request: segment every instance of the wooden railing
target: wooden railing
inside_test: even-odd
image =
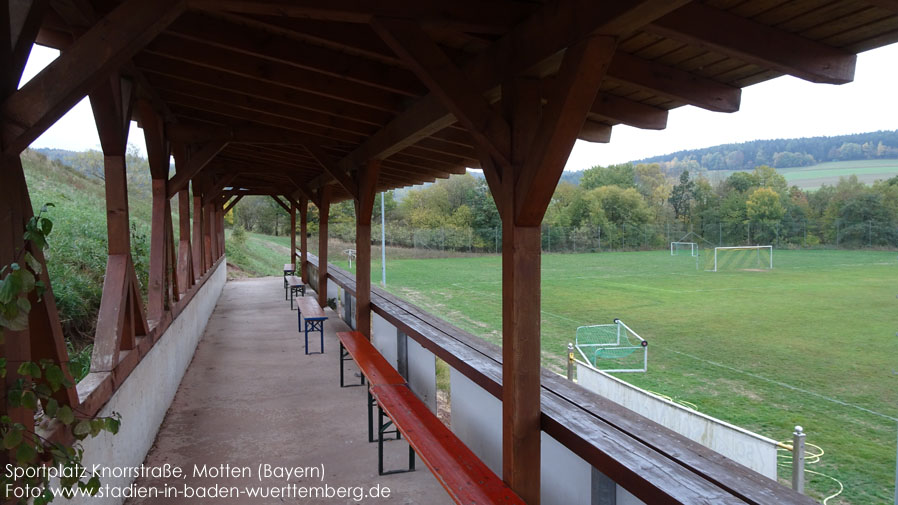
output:
[[[687,438],[589,391],[543,368],[542,372],[541,429],[607,477],[644,502],[652,504],[706,503],[811,504],[815,502]],[[496,398],[501,400],[502,380],[502,355],[501,348],[469,333],[381,289],[372,288],[371,299],[372,311]],[[327,277],[355,297],[355,278],[349,273],[329,263]],[[308,259],[311,269],[318,272],[318,258],[310,253]]]

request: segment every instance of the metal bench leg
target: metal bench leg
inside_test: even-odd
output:
[[[342,341],[340,341],[340,387],[356,387],[365,385],[365,376],[360,373],[360,384],[352,384],[346,385],[344,382],[344,377],[345,373],[344,368],[344,363],[347,361],[353,361],[349,353],[345,348]],[[370,428],[369,429],[369,439],[373,438]],[[369,415],[369,426],[371,426],[371,419]]]
[[[391,420],[389,420],[384,424],[384,414],[382,409],[378,404],[378,423],[379,427],[378,442],[378,465],[379,475],[386,475],[400,473],[405,473],[415,471],[415,457],[413,448],[409,445],[409,469],[384,471],[383,456],[383,446],[385,430],[395,423]],[[396,432],[399,432],[398,428],[394,428]]]

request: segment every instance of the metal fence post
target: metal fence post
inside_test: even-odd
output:
[[[805,455],[805,434],[801,426],[796,426],[793,435],[793,454],[792,477],[792,489],[800,493],[804,494],[804,477]]]
[[[567,375],[567,379],[573,381],[574,357],[574,351],[573,353],[574,348],[572,343],[568,343],[568,354]]]

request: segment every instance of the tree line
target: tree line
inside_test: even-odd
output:
[[[636,161],[639,164],[657,163],[668,173],[679,173],[686,169],[692,172],[703,170],[750,170],[757,166],[765,165],[777,168],[808,166],[823,162],[853,160],[898,158],[898,130],[894,131],[881,131],[839,136],[784,139],[758,140],[735,144],[727,144],[699,149],[680,151],[666,155],[651,157]]]

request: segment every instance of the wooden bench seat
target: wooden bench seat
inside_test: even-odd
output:
[[[413,470],[415,453],[427,465],[455,502],[461,504],[525,504],[523,500],[518,496],[469,449],[450,429],[446,427],[406,385],[372,385],[370,391],[379,406],[379,426],[384,427],[382,418],[385,413],[404,437],[414,452],[410,453],[409,470]],[[391,473],[383,471],[383,436],[378,436],[380,474]]]
[[[315,299],[308,297],[299,297],[297,301],[298,315],[298,331],[305,333],[305,354],[324,354],[324,343],[323,332],[324,322],[328,318]],[[308,335],[310,331],[320,331],[320,352],[310,353],[308,347]]]
[[[291,310],[293,310],[294,298],[298,298],[305,295],[305,285],[300,277],[292,276],[285,276],[285,282],[289,290],[290,298],[289,296],[290,302]]]

